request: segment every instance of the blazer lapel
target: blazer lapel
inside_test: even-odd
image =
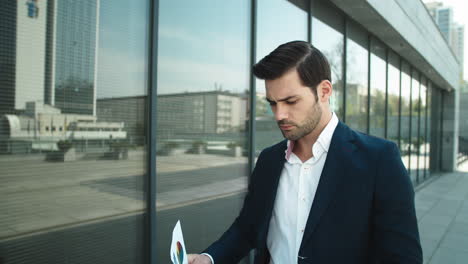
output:
[[[265,204],[266,208],[265,211],[266,213],[262,222],[259,232],[259,240],[261,244],[266,248],[266,237],[268,233],[269,225],[272,214],[274,204],[277,192],[280,177],[284,166],[285,160],[285,151],[287,147],[286,140],[284,140],[281,145],[277,148],[275,150],[265,161],[267,165],[264,172],[262,172],[264,179],[265,199],[266,203]]]
[[[340,182],[340,180],[344,173],[344,169],[351,153],[356,147],[350,142],[352,138],[350,129],[345,125],[340,122],[337,126],[333,135],[327,156],[314,199],[309,214],[301,246],[302,247],[312,235],[321,217],[329,205],[335,195],[335,191]]]

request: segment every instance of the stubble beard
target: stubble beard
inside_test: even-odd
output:
[[[287,120],[282,120],[278,122],[278,125],[285,124],[289,124],[295,126],[294,130],[289,131],[285,131],[281,130],[284,137],[289,140],[295,141],[311,133],[317,126],[321,119],[322,115],[322,110],[317,103],[313,105],[308,112],[307,117],[304,122],[300,125],[292,122],[288,122]]]

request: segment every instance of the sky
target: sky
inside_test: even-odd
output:
[[[468,32],[468,17],[466,13],[467,10],[468,12],[468,1],[464,0],[438,0],[436,1],[441,2],[446,6],[452,7],[453,9],[454,22],[459,23],[457,24],[465,25],[465,39],[464,60],[465,64],[464,79],[468,81],[468,67],[466,66],[468,62],[468,40],[467,36]],[[424,3],[433,2],[435,1],[433,0],[423,0]]]

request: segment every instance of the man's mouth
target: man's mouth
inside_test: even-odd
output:
[[[295,126],[291,125],[279,125],[280,129],[283,130],[290,130]]]

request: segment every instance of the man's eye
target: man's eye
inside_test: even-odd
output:
[[[270,107],[271,106],[275,106],[276,104],[276,102],[269,102]]]
[[[294,104],[298,101],[286,101],[287,104],[290,105]]]

